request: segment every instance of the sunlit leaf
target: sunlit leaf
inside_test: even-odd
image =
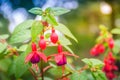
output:
[[[33,14],[40,15],[42,15],[43,12],[41,8],[36,7],[29,10],[29,12]]]
[[[53,26],[53,27],[58,25],[58,24],[54,16],[50,14],[48,16],[47,14],[47,19],[48,23],[52,24]]]
[[[10,36],[7,34],[2,34],[4,35],[0,35],[0,39],[6,39]]]
[[[119,28],[115,28],[113,29],[112,29],[111,33],[116,34],[120,34],[120,29]]]
[[[71,38],[77,42],[77,40],[68,28],[64,25],[59,23],[58,26],[55,27],[55,29],[61,32],[67,36]]]
[[[32,26],[33,20],[28,20],[26,21],[21,23],[17,26],[16,27],[13,33],[12,34],[11,38],[10,39],[10,43],[13,43],[11,44],[16,43],[20,43],[25,41],[29,39],[30,39],[30,32],[29,28]]]
[[[42,22],[36,21],[32,24],[31,31],[32,41],[35,41],[38,35],[42,32],[43,28],[43,25],[40,23]]]

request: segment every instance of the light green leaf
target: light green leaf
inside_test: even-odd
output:
[[[30,39],[31,35],[30,37],[30,30],[23,30],[17,33],[12,35],[12,37],[10,39],[10,43],[13,43],[11,44],[16,43],[20,43]]]
[[[25,51],[26,50],[28,45],[26,44],[21,46],[20,45],[19,49],[16,50],[20,51]]]
[[[50,14],[49,15],[48,13],[47,18],[48,23],[52,24],[53,26],[54,27],[58,25],[58,24],[54,16]]]
[[[31,31],[32,41],[35,41],[37,37],[40,33],[40,31],[41,33],[43,29],[43,25],[38,21],[36,21],[32,24]]]
[[[103,62],[97,59],[91,59],[93,58],[89,59],[85,58],[81,60],[86,64],[90,66],[88,67],[96,67],[96,66],[100,68],[105,64]]]
[[[71,42],[68,40],[70,39],[68,39],[64,36],[59,36],[59,40],[62,45],[71,45]]]
[[[36,7],[29,10],[29,12],[33,14],[40,15],[42,15],[43,12],[41,8]]]
[[[120,29],[119,28],[115,28],[113,29],[112,29],[111,33],[116,34],[120,34]]]
[[[17,26],[16,27],[13,33],[12,34],[11,38],[10,39],[10,43],[13,43],[11,44],[16,43],[20,43],[26,40],[30,39],[30,32],[29,28],[32,26],[33,20],[28,20],[24,22],[23,22]]]
[[[2,34],[4,35],[0,35],[0,39],[6,39],[10,36],[7,34]]]
[[[67,36],[71,38],[77,42],[77,40],[73,35],[69,29],[64,25],[59,23],[58,26],[55,27],[55,29],[61,32]]]
[[[0,53],[1,53],[6,49],[8,44],[5,42],[6,43],[1,43],[0,41]]]
[[[57,7],[53,7],[52,6],[51,11],[55,16],[57,16],[70,12],[70,10],[63,8]]]
[[[18,33],[31,27],[34,21],[35,20],[27,20],[23,22],[16,26],[16,27],[13,33],[14,34]]]
[[[74,53],[70,47],[66,45],[63,45],[67,50],[73,54],[74,54]]]
[[[117,54],[118,52],[119,54],[120,48],[120,40],[115,40],[115,45],[113,49],[113,52]]]

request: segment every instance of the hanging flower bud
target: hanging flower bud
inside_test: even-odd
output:
[[[40,39],[39,44],[39,46],[43,51],[46,47],[46,41],[44,40],[44,36],[41,36]]]
[[[90,54],[93,56],[98,56],[99,54],[99,53],[96,47],[94,47],[90,50]]]
[[[114,46],[114,41],[111,37],[108,41],[108,45],[111,50]]]
[[[51,42],[55,44],[58,40],[58,35],[56,34],[54,29],[52,29],[52,33],[50,37]]]

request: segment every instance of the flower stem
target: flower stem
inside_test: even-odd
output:
[[[41,59],[40,71],[41,69],[41,76],[42,80],[44,80],[44,76],[43,67],[43,61]]]

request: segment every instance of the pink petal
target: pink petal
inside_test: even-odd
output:
[[[57,64],[63,57],[63,54],[58,54],[55,56],[55,60]]]
[[[33,53],[31,53],[27,55],[25,59],[25,63],[29,62],[33,55]]]
[[[44,53],[38,53],[38,54],[40,57],[41,58],[46,62],[47,62],[47,58],[45,54],[44,56]]]

